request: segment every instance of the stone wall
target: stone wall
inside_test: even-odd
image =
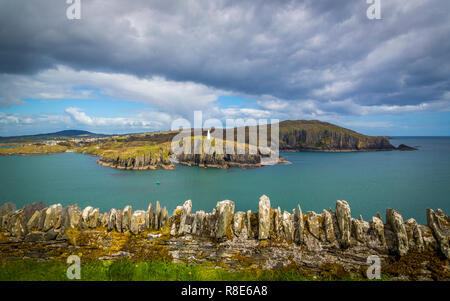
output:
[[[311,211],[303,213],[299,204],[291,213],[278,208],[271,208],[269,197],[263,195],[259,201],[258,212],[235,212],[235,203],[228,200],[218,202],[216,208],[210,213],[203,211],[192,212],[192,203],[189,199],[183,205],[176,208],[170,217],[166,208],[157,201],[155,207],[152,202],[146,210],[132,210],[131,205],[121,209],[112,209],[108,212],[100,213],[99,209],[89,206],[81,210],[77,205],[63,207],[60,203],[47,207],[41,202],[30,204],[19,210],[11,203],[3,204],[0,208],[0,229],[4,237],[12,241],[36,241],[53,240],[59,237],[63,237],[66,230],[71,228],[82,229],[90,229],[103,228],[107,231],[128,232],[136,234],[146,231],[159,231],[166,229],[172,237],[192,236],[212,239],[218,242],[231,241],[249,242],[258,241],[269,241],[286,243],[294,248],[300,247],[307,251],[314,252],[326,249],[363,251],[377,254],[405,256],[410,252],[438,251],[450,259],[449,239],[450,235],[450,218],[440,210],[427,209],[427,225],[421,225],[411,218],[404,222],[401,213],[390,208],[386,210],[385,222],[379,213],[369,221],[364,221],[361,216],[357,219],[352,218],[350,205],[345,201],[337,200],[335,211],[328,209],[318,213]]]

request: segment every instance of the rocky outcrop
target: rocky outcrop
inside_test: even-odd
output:
[[[164,169],[175,169],[171,161],[170,162],[169,154],[164,154],[163,152],[155,153],[150,152],[147,154],[141,154],[134,157],[129,157],[123,158],[119,156],[114,158],[108,157],[102,157],[96,162],[103,166],[107,166],[113,168],[129,170],[143,170],[163,168]]]
[[[449,248],[450,218],[440,210],[427,209],[428,225],[419,225],[413,218],[404,222],[400,213],[392,209],[386,210],[386,225],[380,217],[374,217],[368,222],[364,221],[361,216],[357,219],[352,218],[349,203],[340,200],[336,202],[336,211],[324,210],[319,214],[312,211],[303,214],[300,205],[291,212],[286,211],[282,213],[280,208],[274,209],[270,208],[270,199],[266,196],[262,196],[259,201],[258,212],[235,212],[235,203],[229,200],[218,202],[215,209],[209,213],[202,211],[192,212],[192,203],[189,199],[182,206],[178,206],[170,217],[166,208],[157,201],[155,207],[151,203],[146,210],[133,211],[131,206],[102,213],[90,206],[82,210],[75,205],[63,208],[60,204],[52,205],[47,208],[42,203],[16,210],[14,204],[5,204],[0,207],[1,218],[0,237],[9,241],[49,241],[63,237],[68,229],[77,229],[81,231],[91,231],[101,229],[107,233],[113,231],[139,235],[148,231],[161,231],[169,234],[173,239],[195,237],[221,242],[228,241],[245,246],[263,244],[281,244],[290,248],[298,248],[297,252],[309,252],[326,257],[339,252],[352,255],[406,256],[413,252],[440,252],[449,259]]]
[[[435,211],[431,209],[427,209],[427,222],[428,226],[432,229],[433,233],[439,244],[441,250],[447,258],[450,258],[450,248],[449,244],[450,238],[450,221],[449,216],[444,215],[444,213],[439,209]]]
[[[350,247],[351,241],[350,242],[351,230],[351,214],[350,207],[346,201],[342,201],[338,200],[336,203],[336,216],[340,232],[340,234],[339,241],[342,248],[346,248]]]
[[[417,148],[411,147],[404,144],[400,144],[396,149],[396,150],[405,151],[410,151],[417,150]]]
[[[280,151],[335,151],[339,152],[344,151],[369,151],[416,150],[415,148],[407,146],[403,144],[396,148],[389,142],[388,137],[378,136],[367,136],[329,123],[316,120],[298,120],[292,121],[288,120],[279,123],[280,139]]]
[[[404,256],[408,253],[409,247],[408,239],[405,226],[403,220],[402,216],[396,211],[390,208],[388,208],[386,212],[386,222],[391,228],[394,233],[396,238],[394,242],[395,250],[400,256]]]

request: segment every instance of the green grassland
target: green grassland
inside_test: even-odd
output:
[[[88,281],[125,281],[129,280],[138,281],[325,281],[329,280],[356,281],[362,281],[367,280],[362,273],[351,275],[340,270],[331,268],[318,275],[309,274],[295,267],[287,267],[275,270],[268,270],[252,269],[233,272],[221,267],[205,264],[197,264],[175,263],[161,260],[143,261],[138,262],[130,260],[104,261],[92,260],[81,264],[81,280]],[[66,275],[69,264],[58,261],[50,261],[42,262],[30,259],[7,261],[0,264],[0,281],[64,281],[69,280]],[[388,276],[382,275],[381,280],[391,280]]]
[[[54,145],[34,144],[28,144],[19,146],[7,148],[0,148],[0,155],[33,155],[46,154],[59,153],[67,151],[69,147],[62,145]]]

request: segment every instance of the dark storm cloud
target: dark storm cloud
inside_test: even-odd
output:
[[[382,0],[382,20],[367,20],[366,15],[366,0],[318,1],[140,1],[82,0],[82,20],[68,21],[65,14],[67,5],[64,0],[42,1],[16,0],[0,0],[0,73],[31,74],[63,64],[77,70],[84,70],[132,74],[141,77],[162,76],[170,80],[197,82],[213,88],[251,95],[268,95],[290,101],[310,99],[320,102],[350,99],[361,105],[412,105],[442,99],[449,96],[450,84],[450,2],[446,0],[419,1]]]

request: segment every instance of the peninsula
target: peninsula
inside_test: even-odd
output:
[[[137,134],[117,135],[108,136],[81,131],[64,131],[56,133],[31,136],[12,137],[0,138],[4,145],[10,143],[10,147],[0,147],[0,155],[25,155],[46,154],[62,152],[75,152],[89,154],[100,158],[96,161],[101,165],[114,168],[140,170],[163,168],[168,169],[175,169],[174,162],[190,166],[221,168],[238,167],[249,168],[262,166],[262,159],[265,155],[260,152],[252,153],[248,151],[251,146],[248,137],[249,127],[245,127],[244,154],[227,154],[220,152],[204,153],[202,147],[200,155],[185,151],[176,155],[172,152],[171,143],[180,131],[163,131]],[[292,151],[347,152],[407,150],[416,150],[403,144],[396,149],[389,141],[387,137],[379,136],[368,136],[325,122],[314,120],[291,120],[279,122],[279,152],[286,152]],[[204,130],[199,137],[192,136],[192,146],[197,140],[203,145],[208,133]],[[221,142],[224,146],[227,141],[213,138],[209,143],[213,144]],[[214,129],[213,134],[222,131],[220,137],[226,137],[225,130],[221,129]],[[236,139],[238,129],[235,127],[235,141],[230,142],[238,147]],[[267,136],[270,137],[270,126]],[[255,131],[259,132],[259,126]],[[283,162],[282,158],[279,162]]]

